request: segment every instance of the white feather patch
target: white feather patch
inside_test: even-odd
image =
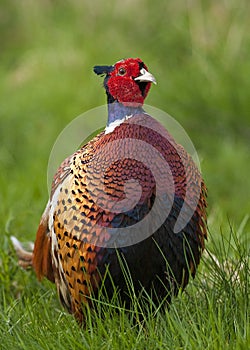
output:
[[[124,122],[132,117],[134,115],[128,115],[130,116],[125,116],[125,118],[115,120],[115,121],[110,123],[105,129],[105,134],[107,134],[113,132],[115,128],[122,124]]]

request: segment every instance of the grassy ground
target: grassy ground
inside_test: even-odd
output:
[[[249,1],[234,1],[142,1],[105,2],[97,1],[84,4],[77,0],[61,2],[53,1],[12,1],[2,0],[0,11],[1,50],[0,55],[0,170],[0,348],[21,349],[209,349],[246,349],[250,343],[249,304],[250,159],[250,42]],[[112,306],[102,306],[106,318],[100,318],[99,312],[86,314],[87,329],[79,329],[73,318],[62,310],[53,287],[49,282],[38,283],[32,271],[23,271],[18,268],[9,239],[11,234],[23,241],[33,240],[40,216],[47,200],[47,162],[53,144],[60,131],[76,116],[89,109],[106,103],[99,79],[91,72],[94,64],[111,64],[124,57],[142,57],[158,80],[158,85],[151,90],[147,103],[171,114],[188,132],[199,153],[203,174],[209,190],[209,239],[206,252],[197,277],[188,287],[186,292],[175,300],[169,312],[154,313],[153,305],[148,311],[142,326],[133,324],[133,315],[127,314],[120,308],[117,313]],[[135,300],[133,314],[138,315],[138,304]]]

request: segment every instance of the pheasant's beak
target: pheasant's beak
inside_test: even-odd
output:
[[[150,82],[156,84],[157,84],[155,77],[145,69],[143,67],[140,71],[141,75],[135,78],[134,79],[134,80],[144,82]]]

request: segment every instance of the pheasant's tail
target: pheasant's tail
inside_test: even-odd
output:
[[[17,238],[13,236],[11,236],[11,240],[15,250],[18,258],[18,262],[21,267],[26,269],[33,266],[33,252],[34,244],[31,242],[29,242],[29,244],[30,250],[26,250]]]

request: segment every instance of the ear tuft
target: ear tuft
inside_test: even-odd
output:
[[[97,75],[101,75],[108,74],[112,72],[114,68],[114,66],[94,66],[93,71],[94,69],[94,71]]]

